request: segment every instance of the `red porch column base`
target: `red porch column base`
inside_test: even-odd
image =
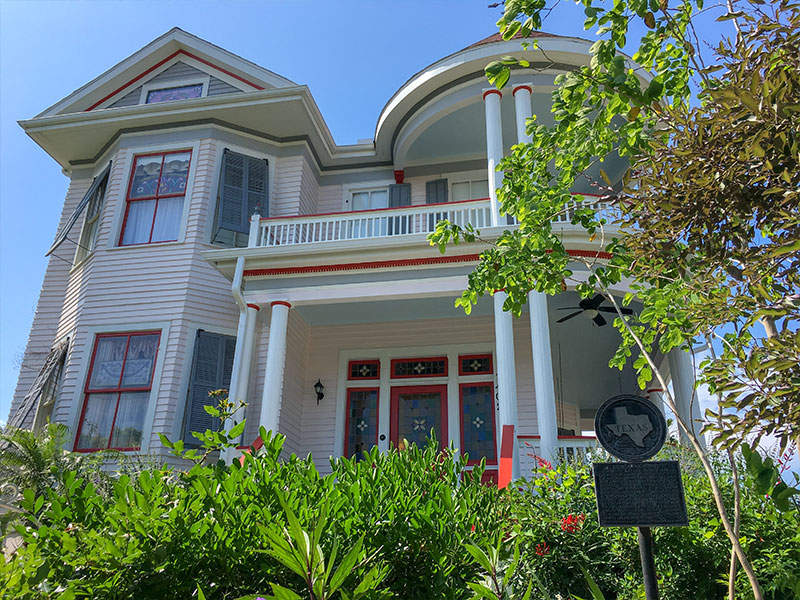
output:
[[[512,475],[514,442],[515,444],[514,433],[514,425],[503,425],[501,443],[501,454],[499,464],[497,487],[500,489],[507,487],[511,481]]]

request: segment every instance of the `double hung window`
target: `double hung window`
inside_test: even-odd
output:
[[[78,263],[95,250],[98,226],[109,175],[107,170],[104,176],[94,190],[90,197],[86,206],[86,213],[79,243],[77,247],[74,263]]]
[[[351,211],[360,211],[384,208],[388,208],[389,202],[388,188],[384,187],[379,189],[353,191],[351,199]]]
[[[452,201],[460,201],[489,198],[489,188],[487,179],[464,181],[452,184]]]
[[[146,410],[152,387],[154,370],[160,339],[160,331],[132,333],[104,334],[97,336],[85,390],[85,396],[75,450],[86,451],[105,449],[140,450]]]
[[[140,155],[135,157],[127,194],[126,211],[120,242],[121,246],[174,241],[178,240],[182,219],[191,155],[191,151],[177,151],[163,153]]]

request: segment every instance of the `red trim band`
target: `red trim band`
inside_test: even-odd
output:
[[[372,269],[401,267],[447,263],[472,262],[478,260],[479,254],[471,254],[469,255],[461,255],[437,257],[368,262],[321,265],[277,268],[244,270],[243,276],[247,277],[298,274],[306,273]]]
[[[489,90],[485,92],[484,91],[483,98],[485,100],[489,94],[496,94],[500,96],[501,99],[502,97],[502,93],[498,90],[496,90],[492,89],[494,90]]]
[[[286,306],[286,307],[290,308],[292,307],[291,303],[290,303],[286,301],[273,301],[272,303],[271,301],[271,306],[280,305]]]
[[[190,53],[180,49],[141,73],[124,84],[88,108],[83,111],[86,112],[91,111],[129,86],[169,61],[176,56],[181,54],[198,61],[240,81],[258,90],[264,90],[265,88],[249,81],[208,61]]]
[[[382,268],[399,268],[413,266],[473,262],[479,260],[480,254],[466,254],[449,256],[392,260],[388,261],[382,261],[320,265],[259,269],[250,269],[243,272],[243,277],[252,277],[314,273],[375,269]],[[606,252],[582,250],[567,250],[569,256],[610,259],[612,255]]]
[[[518,90],[524,89],[528,90],[530,94],[532,94],[532,90],[531,86],[527,85],[519,85],[514,88],[512,92],[512,97],[513,95],[514,97]]]
[[[249,303],[245,305],[249,308],[255,309],[256,311],[260,311],[260,307],[256,304],[253,304]]]

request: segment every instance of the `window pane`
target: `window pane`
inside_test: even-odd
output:
[[[119,405],[110,446],[114,448],[141,448],[142,433],[149,392],[129,392],[120,394]]]
[[[136,157],[135,164],[134,174],[129,193],[129,198],[151,197],[156,195],[163,155]]]
[[[453,183],[452,189],[453,201],[460,201],[467,200],[471,199],[470,194],[470,186],[469,182],[464,182],[460,183]]]
[[[137,335],[131,337],[127,355],[121,387],[125,388],[138,387],[149,387],[151,381],[152,369],[159,341],[159,335]]]
[[[480,180],[471,182],[471,199],[479,199],[488,198],[490,195],[489,191],[488,180]]]
[[[181,194],[185,193],[190,159],[190,153],[186,153],[170,154],[166,155],[164,161],[163,171],[159,188],[158,195]]]
[[[156,200],[146,200],[144,201],[130,202],[123,232],[122,245],[149,243],[153,221],[153,217],[156,205]]]
[[[350,390],[348,396],[348,433],[346,457],[360,456],[362,452],[367,451],[376,443],[377,431],[378,390]]]
[[[201,98],[203,85],[201,84],[190,85],[149,91],[146,98],[146,103],[154,103],[167,101]]]
[[[443,398],[441,392],[423,392],[419,393],[398,393],[398,411],[397,415],[398,425],[398,446],[405,440],[424,448],[426,445],[433,429],[441,446],[443,440],[442,431],[442,406]]]
[[[80,430],[80,436],[76,445],[76,449],[98,449],[107,447],[118,396],[117,392],[108,394],[92,394],[87,397],[84,416]]]
[[[90,383],[88,388],[93,390],[117,388],[119,384],[128,339],[126,335],[118,337],[104,337],[98,339]]]
[[[152,234],[150,241],[154,242],[174,241],[178,239],[183,209],[184,197],[175,197],[173,198],[165,198],[159,200]]]
[[[352,204],[352,210],[355,211],[365,210],[369,208],[369,193],[365,192],[359,192],[354,194],[353,192],[351,206]]]
[[[370,193],[370,208],[374,209],[381,208],[388,208],[388,190],[378,190]]]
[[[487,461],[494,462],[496,458],[495,453],[494,404],[493,385],[489,384],[463,385],[461,391],[462,429],[461,451],[469,455],[470,462],[486,457]]]

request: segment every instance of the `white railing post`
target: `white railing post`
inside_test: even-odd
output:
[[[257,247],[261,245],[259,240],[260,224],[261,216],[257,210],[251,217],[250,221],[250,225],[248,241],[248,248]]]

